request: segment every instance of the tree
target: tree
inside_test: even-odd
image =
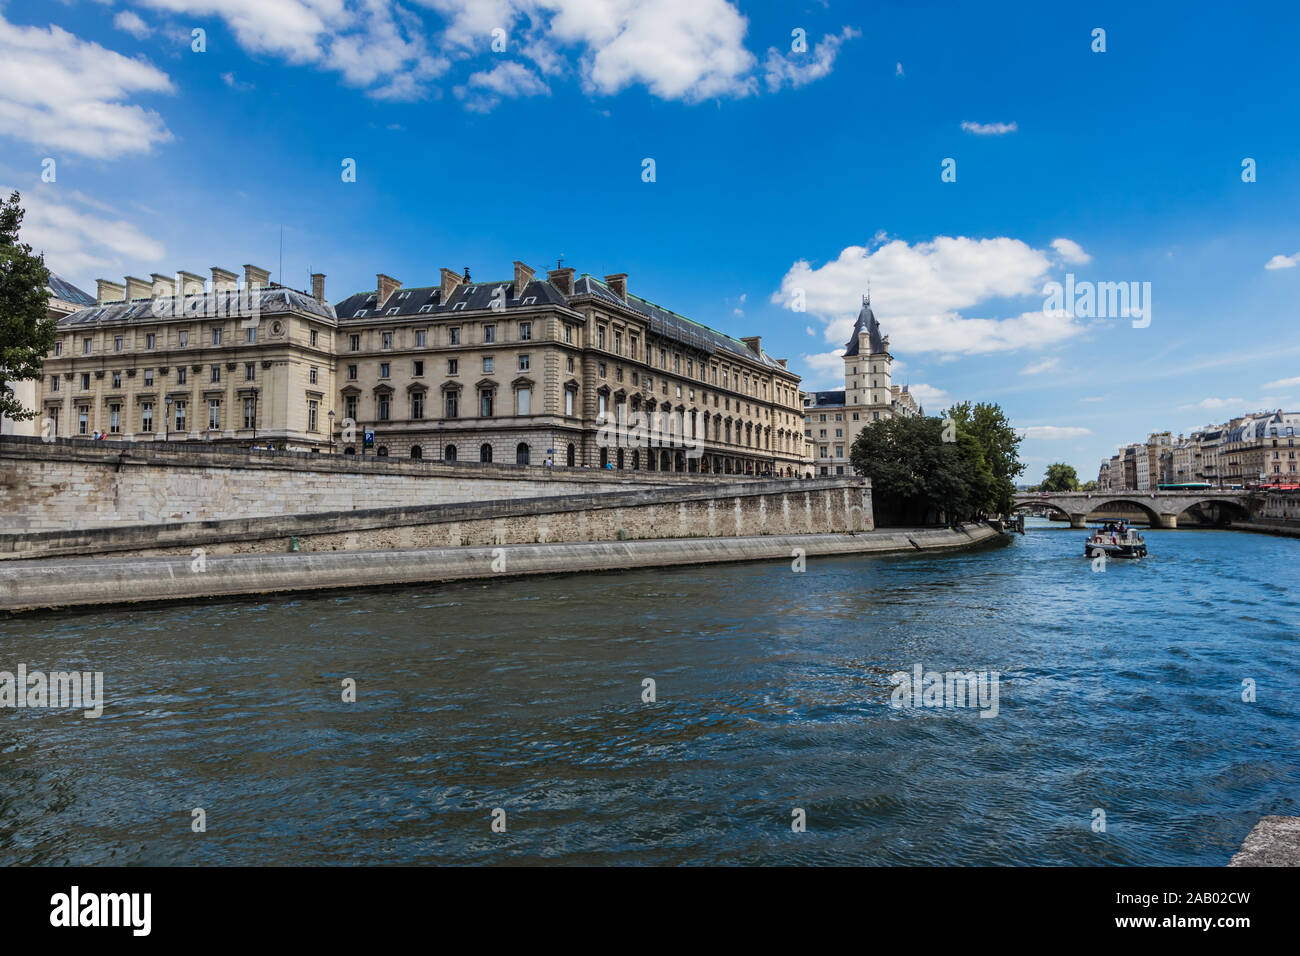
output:
[[[48,316],[46,288],[49,282],[49,274],[40,258],[33,255],[30,246],[19,241],[19,231],[24,213],[18,192],[14,191],[7,201],[0,202],[0,421],[6,416],[13,420],[24,421],[34,418],[37,411],[24,409],[8,382],[38,379],[42,373],[44,356],[54,347],[58,319]]]
[[[1098,489],[1098,484],[1096,480],[1090,480],[1090,481],[1083,483],[1078,490],[1084,492],[1096,492]]]
[[[986,510],[1009,514],[1012,507],[1012,498],[1015,493],[1015,478],[1026,469],[1017,456],[1021,437],[1011,425],[999,405],[992,403],[973,404],[967,401],[955,405],[945,414],[955,422],[959,435],[963,432],[971,435],[979,445],[993,478],[989,501]]]
[[[1079,490],[1079,483],[1075,467],[1062,463],[1054,463],[1047,466],[1044,480],[1039,488],[1045,492],[1069,492]]]

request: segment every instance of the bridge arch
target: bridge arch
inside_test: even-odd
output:
[[[1160,513],[1148,502],[1144,502],[1140,497],[1120,496],[1113,497],[1102,497],[1087,500],[1088,509],[1086,517],[1114,505],[1123,505],[1135,508],[1145,514],[1152,528],[1161,526]]]
[[[1022,500],[1013,502],[1012,513],[1025,509],[1033,509],[1044,508],[1062,515],[1068,519],[1070,516],[1070,512],[1062,506],[1058,505],[1047,499],[1034,499],[1030,500]]]

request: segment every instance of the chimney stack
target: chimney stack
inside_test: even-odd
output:
[[[751,350],[757,354],[761,355],[761,336],[753,336],[751,337],[741,337],[741,341],[747,345]]]
[[[97,279],[97,305],[104,305],[123,301],[124,286],[119,283],[103,279]]]
[[[244,264],[245,286],[247,291],[252,291],[258,289],[264,289],[268,287],[269,279],[269,270],[263,269],[250,264]]]
[[[627,297],[627,273],[620,273],[605,276],[605,281],[613,293],[626,303]]]
[[[180,293],[182,296],[201,295],[205,293],[205,281],[203,277],[196,274],[184,271],[178,271],[177,276],[179,280]]]
[[[564,267],[548,271],[548,279],[564,296],[572,296],[574,292],[574,268]]]
[[[455,290],[462,282],[461,275],[447,268],[441,268],[441,304],[446,305],[449,301]]]
[[[175,285],[172,278],[161,274],[153,273],[151,277],[153,285],[152,290],[154,297],[171,297],[175,295]]]
[[[131,276],[125,277],[125,301],[132,301],[139,299],[152,297],[152,284],[146,280]]]
[[[519,260],[515,260],[513,264],[514,268],[514,298],[522,298],[525,290],[528,284],[534,277],[535,271]]]
[[[391,295],[401,288],[401,282],[385,274],[377,274],[377,307],[383,307]]]
[[[211,267],[212,291],[217,292],[236,291],[238,287],[238,274],[218,267]]]
[[[315,299],[323,305],[325,302],[325,274],[319,273],[315,273],[311,275],[312,285],[312,294]]]

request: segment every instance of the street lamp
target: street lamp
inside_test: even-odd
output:
[[[444,438],[443,431],[445,424],[445,420],[441,419],[438,421],[439,435],[439,461],[443,462]]]
[[[257,433],[257,428],[256,424],[257,418],[257,409],[258,389],[255,385],[251,390],[253,405],[252,424],[254,445],[256,443]]]
[[[332,409],[328,413],[330,441],[330,453],[332,456],[332,452],[334,440],[333,424],[335,413]]]
[[[169,440],[169,430],[171,418],[171,407],[173,399],[170,395],[165,397],[166,414],[165,423],[165,442]]]

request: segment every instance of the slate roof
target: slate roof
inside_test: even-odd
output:
[[[852,331],[850,339],[846,346],[845,357],[859,355],[859,333],[864,330],[868,331],[869,339],[869,347],[872,354],[880,353],[885,351],[879,324],[868,302],[864,301]]]
[[[831,406],[845,406],[845,391],[841,390],[819,391],[804,393],[814,401],[807,403],[804,408],[811,408]]]
[[[154,317],[154,299],[150,297],[99,306],[93,304],[59,319],[59,328],[108,325],[124,325]],[[282,313],[290,311],[334,318],[334,310],[305,293],[283,288],[259,289],[258,309],[262,315]],[[213,317],[215,308],[211,294],[184,296],[183,310],[198,319]],[[217,304],[224,303],[227,293],[215,293]],[[237,314],[232,303],[231,314]],[[168,303],[172,299],[159,299]]]
[[[567,305],[565,298],[549,281],[535,279],[527,283],[521,295],[514,288],[513,279],[485,282],[472,282],[459,284],[444,304],[441,300],[441,285],[398,289],[382,304],[377,301],[378,293],[374,291],[356,293],[334,305],[334,311],[341,323],[356,319],[367,320],[386,315],[394,309],[393,317],[401,317],[422,314],[444,315],[455,312],[490,309],[498,288],[504,291],[507,308],[540,305]]]
[[[95,296],[89,294],[57,274],[51,271],[49,275],[49,282],[46,288],[54,297],[62,301],[82,306],[94,305],[96,301]]]

